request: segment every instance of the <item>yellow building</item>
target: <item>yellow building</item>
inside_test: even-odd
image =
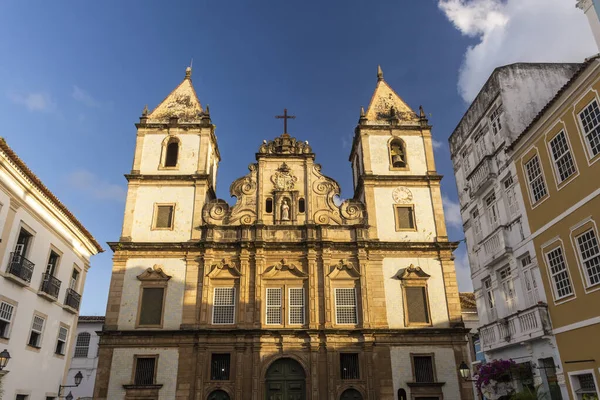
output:
[[[508,149],[517,171],[544,286],[553,327],[570,396],[574,399],[598,399],[600,388],[600,255],[598,224],[600,220],[600,130],[600,58],[596,56],[586,61],[579,70],[545,107]]]

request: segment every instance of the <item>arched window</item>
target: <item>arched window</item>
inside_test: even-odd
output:
[[[305,200],[304,198],[300,198],[298,202],[298,209],[299,213],[304,213],[305,211]]]
[[[273,200],[271,198],[267,198],[266,201],[266,210],[264,210],[268,213],[272,213],[273,211]]]
[[[400,139],[395,139],[390,142],[389,147],[390,161],[393,168],[404,168],[407,166],[406,155],[406,150],[405,143]]]
[[[79,358],[87,358],[89,349],[91,335],[87,332],[82,332],[77,335],[76,345],[75,348],[74,357]]]
[[[176,167],[178,160],[179,142],[177,139],[171,138],[168,143],[166,149],[166,153],[164,167]]]

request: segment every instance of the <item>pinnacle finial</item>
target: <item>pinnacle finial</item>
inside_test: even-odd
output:
[[[360,117],[364,117],[365,115],[365,111],[363,106],[361,106],[360,113]]]
[[[185,78],[187,79],[191,79],[192,69],[192,68],[188,66],[185,71]]]
[[[420,104],[419,109],[419,117],[423,119],[427,118],[426,117],[423,107]]]
[[[383,80],[383,73],[382,69],[380,65],[378,65],[378,69],[377,76],[378,80]]]
[[[144,107],[144,108],[142,112],[142,116],[146,117],[147,116],[149,112],[147,104]]]

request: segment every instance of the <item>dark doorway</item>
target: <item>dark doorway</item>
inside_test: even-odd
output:
[[[268,369],[266,375],[266,400],[305,400],[305,373],[303,367],[296,361],[290,358],[282,358],[274,362]]]
[[[230,400],[230,396],[224,391],[220,390],[215,390],[217,391],[214,391],[209,395],[207,400]]]
[[[340,400],[363,400],[363,398],[360,392],[355,389],[346,389],[342,394],[340,398]]]

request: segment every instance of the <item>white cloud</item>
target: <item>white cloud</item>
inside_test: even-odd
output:
[[[35,92],[26,94],[18,93],[9,93],[8,96],[13,103],[25,106],[29,111],[50,112],[56,110],[56,105],[52,99],[48,94],[40,92]]]
[[[447,225],[451,227],[458,228],[462,231],[462,220],[460,211],[460,207],[459,203],[454,201],[444,194],[443,193],[442,197],[444,212]]]
[[[432,139],[432,144],[433,148],[437,150],[445,148],[444,147],[444,143],[438,140],[434,139]]]
[[[352,134],[348,134],[341,137],[342,144],[342,148],[350,148],[353,142],[353,136]]]
[[[473,287],[471,277],[471,272],[466,250],[466,247],[463,242],[459,247],[454,253],[455,257],[454,261],[459,291],[464,292],[468,292],[473,291]]]
[[[98,200],[105,200],[124,201],[126,194],[126,190],[121,186],[103,180],[91,172],[83,169],[81,169],[73,172],[67,176],[67,182],[72,188],[86,194],[91,197]]]
[[[465,101],[471,102],[477,94],[495,67],[517,62],[581,62],[585,58],[598,52],[586,17],[582,10],[575,8],[575,0],[438,0],[438,6],[459,31],[464,35],[478,38],[479,42],[467,49],[459,75],[458,90]]]
[[[101,103],[95,99],[87,92],[79,87],[75,85],[73,87],[72,96],[75,100],[82,103],[87,106],[91,108],[97,108],[101,106]]]

